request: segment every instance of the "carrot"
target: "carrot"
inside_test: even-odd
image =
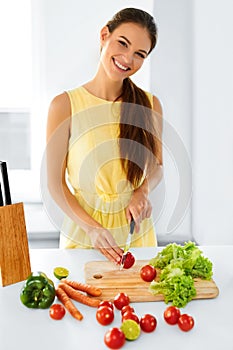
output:
[[[92,296],[96,296],[97,297],[101,295],[102,293],[101,289],[98,288],[94,286],[86,284],[81,283],[76,281],[72,281],[65,279],[64,279],[61,281],[67,284],[77,290],[83,291]]]
[[[76,319],[80,321],[83,319],[83,316],[70,299],[66,292],[61,288],[58,285],[58,287],[56,290],[56,294],[58,298],[62,303],[71,315]]]
[[[59,285],[59,287],[63,289],[70,298],[74,300],[89,306],[94,307],[98,307],[100,300],[92,298],[84,294],[73,288],[66,283],[61,282]]]

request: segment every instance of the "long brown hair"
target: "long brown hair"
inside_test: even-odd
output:
[[[161,145],[155,121],[155,113],[153,113],[151,103],[145,92],[133,83],[130,78],[126,78],[123,82],[122,94],[118,98],[123,102],[121,105],[121,111],[119,141],[121,161],[122,166],[126,173],[128,180],[136,187],[139,185],[145,171],[149,171],[156,159],[160,162],[161,156]],[[110,33],[114,31],[118,26],[124,23],[136,23],[147,29],[151,40],[151,47],[149,53],[153,50],[157,41],[157,28],[153,17],[143,10],[132,8],[127,8],[116,13],[112,19],[107,24]]]

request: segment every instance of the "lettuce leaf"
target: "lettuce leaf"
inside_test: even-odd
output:
[[[163,269],[169,265],[173,268],[179,267],[179,268],[183,269],[186,275],[190,275],[195,278],[198,277],[209,280],[212,276],[212,264],[208,258],[203,257],[202,252],[195,244],[194,242],[187,242],[182,246],[175,243],[168,244],[162,251],[158,253],[156,257],[151,259],[148,263],[157,268]]]
[[[191,276],[187,276],[183,274],[184,275],[175,275],[160,282],[154,282],[156,281],[151,282],[149,289],[153,295],[159,294],[163,294],[165,303],[168,304],[170,301],[175,307],[181,308],[185,306],[189,301],[191,301],[196,294],[196,290],[194,286],[194,282]]]
[[[148,263],[161,270],[160,278],[159,282],[151,282],[149,290],[154,294],[163,294],[165,302],[167,303],[171,302],[174,306],[183,307],[196,295],[196,290],[194,286],[194,278],[211,279],[212,275],[212,264],[210,260],[202,255],[202,251],[198,248],[194,242],[186,242],[183,246],[173,243],[167,245],[162,251],[158,253],[156,257],[152,258]]]

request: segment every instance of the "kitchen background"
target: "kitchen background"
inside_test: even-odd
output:
[[[58,247],[59,231],[53,219],[47,215],[47,208],[43,204],[40,188],[40,178],[41,162],[45,149],[46,120],[49,103],[56,94],[84,83],[92,77],[96,70],[99,53],[99,31],[115,12],[125,7],[136,7],[144,9],[154,15],[159,28],[159,42],[151,56],[134,80],[141,86],[157,95],[162,102],[165,122],[164,159],[164,179],[151,196],[154,208],[153,212],[159,245],[173,241],[182,242],[193,238],[198,244],[233,244],[233,156],[233,106],[232,102],[233,82],[233,42],[232,38],[233,28],[232,16],[233,4],[231,0],[129,0],[86,2],[74,0],[9,0],[1,1],[0,22],[1,51],[0,64],[0,160],[6,160],[8,165],[13,202],[24,202],[26,222],[30,247]],[[181,145],[180,154],[186,160],[186,164],[179,164],[175,148],[169,143],[168,130],[172,130],[173,139]]]

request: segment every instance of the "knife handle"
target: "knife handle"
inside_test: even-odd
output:
[[[0,206],[3,206],[3,198],[2,194],[1,183],[0,184]]]
[[[8,175],[7,171],[7,167],[6,162],[2,162],[1,160],[0,165],[2,173],[3,186],[4,190],[5,198],[5,205],[10,205],[11,203],[11,197],[9,185]]]
[[[133,218],[130,223],[130,233],[133,234],[135,226],[135,222]]]

